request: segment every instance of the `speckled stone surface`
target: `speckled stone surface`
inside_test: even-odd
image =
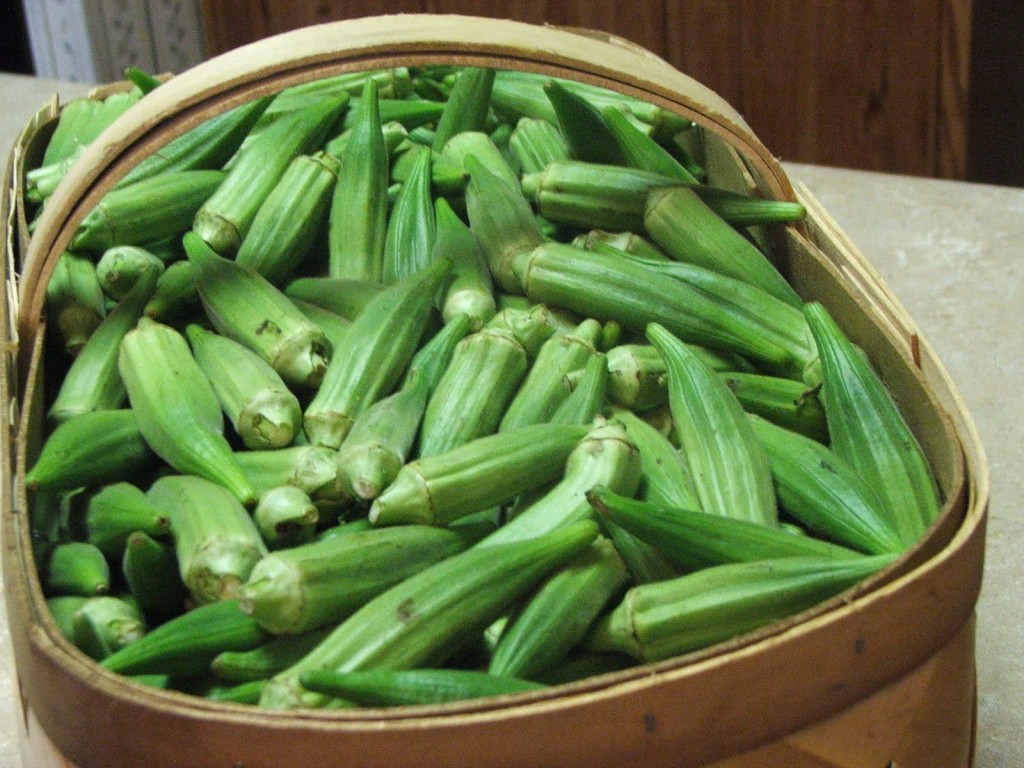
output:
[[[1024,762],[1024,602],[1020,597],[1024,573],[1024,484],[1017,473],[1024,471],[1024,421],[1021,416],[1024,399],[1024,333],[1021,329],[1024,312],[1024,190],[789,164],[787,168],[795,181],[803,181],[883,276],[937,352],[959,388],[979,428],[993,478],[984,585],[978,609],[977,658],[980,697],[976,768],[1020,768]],[[4,157],[26,121],[55,91],[66,98],[85,92],[85,86],[0,74],[0,149]],[[0,612],[0,768],[24,768],[15,737],[20,708],[17,704],[6,612]]]

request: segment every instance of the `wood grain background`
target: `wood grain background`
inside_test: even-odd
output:
[[[738,109],[765,144],[784,160],[947,178],[965,178],[967,166],[967,116],[972,4],[967,0],[677,0],[607,0],[589,3],[543,0],[203,0],[209,54],[215,54],[262,37],[302,26],[358,16],[410,12],[455,13],[597,29],[618,35],[642,45],[715,90]]]

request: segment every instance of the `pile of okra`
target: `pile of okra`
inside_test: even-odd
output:
[[[926,532],[942,503],[930,466],[870,362],[819,302],[803,301],[772,262],[772,230],[804,217],[802,205],[718,188],[706,178],[703,130],[663,108],[600,88],[532,73],[438,66],[345,73],[253,100],[199,124],[132,168],[81,222],[48,283],[45,440],[28,473],[37,570],[56,626],[68,641],[103,667],[148,685],[265,707],[387,707],[518,693],[687,654],[811,609],[889,565]],[[132,90],[64,105],[41,164],[27,174],[25,202],[40,211],[67,169],[105,126],[160,83],[134,70]]]

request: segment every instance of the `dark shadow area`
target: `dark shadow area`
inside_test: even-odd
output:
[[[24,13],[21,3],[14,0],[6,0],[0,3],[0,71],[24,74],[33,74],[34,70]]]

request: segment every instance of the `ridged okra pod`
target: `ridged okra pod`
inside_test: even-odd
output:
[[[422,336],[434,304],[434,298],[448,278],[452,263],[441,259],[426,269],[384,290],[357,316],[335,354],[318,391],[303,413],[305,433],[312,444],[338,448],[350,430],[356,418],[374,402],[392,391],[409,363]]]
[[[132,409],[114,409],[88,412],[74,416],[59,424],[47,437],[40,451],[40,455],[25,476],[25,484],[31,491],[40,489],[63,491],[127,480],[156,464],[155,457]]]
[[[694,488],[686,458],[663,433],[633,413],[627,410],[615,410],[610,419],[622,426],[627,436],[636,446],[639,452],[641,479],[637,496],[651,503],[697,510],[701,509],[699,498]]]
[[[410,362],[401,386],[406,388],[414,376],[422,377],[429,396],[435,389],[448,367],[458,345],[469,334],[474,320],[467,314],[458,314],[449,319],[415,354]]]
[[[583,425],[592,423],[596,417],[603,413],[607,402],[608,378],[608,370],[604,354],[598,352],[587,360],[579,376],[569,381],[569,374],[565,378],[565,385],[573,390],[557,407],[547,420],[550,423]]]
[[[505,292],[522,293],[522,286],[512,271],[512,261],[520,254],[528,252],[543,242],[543,237],[533,211],[519,186],[511,186],[474,155],[466,156],[464,163],[470,175],[465,197],[469,225],[476,236],[484,253],[495,283]]]
[[[218,681],[241,683],[267,679],[289,667],[311,651],[325,638],[328,630],[320,629],[293,635],[278,635],[254,649],[243,651],[225,651],[214,657],[210,664],[211,672]],[[250,703],[257,703],[258,697]]]
[[[644,226],[652,238],[665,252],[678,260],[699,265],[754,285],[792,306],[801,307],[802,300],[777,269],[760,250],[712,210],[694,190],[684,187],[673,188],[653,192],[648,196],[644,218]]]
[[[110,590],[111,582],[111,570],[103,553],[95,546],[86,542],[75,541],[56,543],[40,566],[40,579],[45,594],[49,596],[62,595],[74,595],[89,597],[107,594]]]
[[[738,313],[722,312],[723,305],[705,292],[681,282],[661,279],[650,266],[600,252],[590,251],[559,243],[547,243],[516,258],[514,270],[523,290],[533,301],[563,307],[583,315],[604,321],[614,320],[628,330],[643,332],[649,322],[659,322],[685,342],[742,355],[770,369],[790,371],[796,377],[802,376],[805,348],[787,349],[767,338],[771,333],[769,319]]]
[[[343,501],[344,497],[340,490],[337,475],[336,451],[330,448],[307,445],[297,445],[279,449],[241,451],[235,452],[235,459],[259,494],[283,485],[293,485],[306,493],[317,503],[324,501],[333,502]]]
[[[402,99],[411,93],[411,80],[408,70],[403,67],[374,69],[358,72],[352,72],[318,79],[288,87],[277,94],[268,110],[270,115],[295,111],[330,98],[337,98],[345,94],[352,97],[344,119],[346,123],[351,119],[351,113],[359,96],[365,89],[367,81],[374,80],[377,92],[384,98]]]
[[[87,599],[74,613],[71,622],[71,640],[78,648],[94,659],[100,660],[140,639],[146,631],[146,622],[139,609],[128,600],[106,595]]]
[[[198,475],[220,484],[244,504],[255,503],[255,490],[235,461],[232,449],[223,434],[223,414],[213,389],[195,360],[184,336],[172,328],[144,317],[122,340],[119,358],[119,368],[139,431],[154,453],[180,472]]]
[[[442,195],[458,197],[464,193],[468,178],[468,174],[463,167],[441,153],[415,141],[411,138],[399,145],[392,154],[391,177],[392,184],[404,185],[412,178],[417,164],[428,163],[430,187],[434,195]],[[430,155],[429,161],[423,158],[423,154]]]
[[[368,516],[373,524],[419,523],[444,525],[454,520],[508,501],[523,493],[557,479],[562,474],[566,460],[578,441],[586,434],[588,428],[559,425],[536,425],[504,434],[482,437],[441,454],[416,460],[405,465],[389,488],[374,500]]]
[[[85,506],[85,540],[97,546],[109,559],[114,560],[121,557],[128,537],[134,532],[142,532],[151,536],[165,537],[169,531],[169,522],[165,514],[151,503],[142,489],[131,483],[122,481],[104,485],[89,496]]]
[[[191,263],[186,259],[169,264],[158,278],[156,287],[143,309],[143,314],[155,320],[166,322],[177,319],[191,311],[200,309],[200,300],[194,277],[194,269]]]
[[[696,184],[699,180],[663,146],[656,141],[646,132],[637,127],[634,121],[628,117],[622,107],[615,105],[603,107],[600,113],[608,130],[618,146],[624,164],[639,169],[653,172],[676,179],[681,182]]]
[[[180,576],[176,552],[172,543],[156,539],[142,531],[136,531],[128,535],[120,561],[123,577],[130,593],[145,615],[162,619],[177,615],[185,608],[188,591]]]
[[[66,251],[59,256],[52,274],[46,286],[46,310],[52,326],[58,329],[64,342],[65,351],[73,357],[77,356],[106,315],[105,297],[92,259]]]
[[[260,206],[241,244],[235,259],[238,263],[250,266],[276,286],[281,286],[303,263],[309,255],[326,225],[332,197],[339,173],[339,161],[329,154],[319,151],[312,154],[302,154],[293,159]]]
[[[288,634],[295,635],[338,624],[375,596],[433,564],[459,553],[469,546],[470,540],[454,531],[431,526],[409,525],[358,532],[284,549],[266,556],[255,566],[239,592],[242,610],[251,615],[266,629],[275,635]]]
[[[292,302],[306,318],[321,328],[331,345],[332,349],[339,347],[351,324],[350,320],[332,311],[306,301],[292,298]]]
[[[798,432],[822,443],[827,443],[829,439],[827,424],[824,411],[816,391],[799,381],[755,373],[730,372],[719,374],[736,396],[746,412],[758,415],[782,427]]]
[[[221,652],[250,650],[267,642],[271,636],[252,619],[241,611],[236,600],[226,600],[199,606],[172,619],[151,630],[134,643],[102,660],[101,666],[124,675],[163,674],[185,677],[198,677],[208,674],[212,659]]]
[[[96,264],[96,274],[105,295],[115,302],[122,301],[146,271],[153,270],[159,275],[165,268],[164,262],[150,251],[143,247],[131,245],[122,245],[110,248],[103,252]]]
[[[446,258],[453,263],[453,278],[447,289],[441,306],[442,318],[447,322],[457,315],[465,314],[473,318],[473,330],[477,330],[497,312],[491,275],[484,254],[473,232],[454,211],[445,198],[439,196],[434,203],[437,231],[432,258]]]
[[[137,282],[133,289],[105,318],[76,357],[61,382],[60,387],[47,415],[50,424],[59,424],[76,415],[92,411],[118,409],[125,403],[126,391],[119,372],[117,360],[121,341],[142,316],[144,306],[150,298],[159,277],[154,270]]]
[[[489,135],[481,131],[464,131],[453,136],[443,145],[442,152],[444,156],[460,167],[465,168],[465,159],[470,156],[474,156],[492,172],[499,177],[509,185],[515,187],[520,183],[519,177],[509,164],[502,152]]]
[[[317,387],[323,379],[332,350],[329,341],[321,328],[307,319],[283,293],[253,269],[219,256],[193,232],[185,234],[184,241],[189,261],[193,265],[195,283],[207,317],[217,331],[259,354],[288,384],[312,388]]]
[[[153,504],[164,511],[170,522],[181,578],[195,601],[203,604],[232,598],[259,559],[266,554],[267,550],[249,513],[233,495],[217,484],[195,475],[168,475],[156,480],[147,493]]]
[[[772,526],[777,525],[777,503],[767,456],[738,401],[729,388],[680,341],[662,326],[652,323],[647,332],[648,338],[660,352],[668,365],[669,403],[679,438],[703,512],[737,518]]]
[[[557,79],[548,79],[543,86],[544,92],[552,104],[558,124],[568,146],[572,158],[583,161],[613,165],[623,165],[624,157],[614,136],[602,117],[601,112],[583,95],[565,85]]]
[[[590,650],[622,652],[644,662],[661,660],[727,640],[810,608],[847,589],[890,564],[895,556],[881,555],[837,560],[813,557],[796,557],[715,566],[663,582],[640,585],[629,590],[622,602],[598,622],[585,644]]]
[[[568,453],[554,486],[480,543],[481,547],[494,545],[531,538],[581,520],[594,519],[594,514],[585,497],[586,491],[597,485],[606,485],[628,495],[635,492],[640,481],[640,458],[635,445],[629,439],[621,426],[598,419],[594,424],[579,428],[584,432]],[[529,427],[505,434],[509,438],[539,429],[569,430],[570,426],[544,425],[540,427]]]
[[[684,572],[732,562],[746,562],[788,557],[817,557],[835,560],[860,557],[859,552],[807,535],[802,535],[744,520],[708,514],[692,509],[656,504],[627,497],[599,486],[588,492],[587,499],[602,518],[619,525],[658,550],[668,561]]]
[[[437,229],[431,187],[431,152],[420,152],[409,178],[402,184],[388,217],[384,246],[382,278],[385,284],[394,284],[425,269],[431,263]]]
[[[911,543],[902,539],[879,491],[832,449],[810,438],[776,425],[760,417],[750,416],[755,432],[767,451],[780,507],[805,527],[823,537],[870,554],[900,552]]]
[[[419,456],[426,457],[442,453],[477,438],[496,432],[507,407],[528,370],[531,355],[526,345],[535,328],[545,324],[540,313],[523,313],[524,324],[516,329],[501,326],[506,315],[498,315],[479,331],[466,337],[457,345],[451,361],[430,398],[423,416],[417,451]]]
[[[598,533],[594,523],[585,522],[539,537],[498,547],[473,547],[416,573],[365,604],[328,636],[313,652],[284,672],[270,680],[259,704],[277,709],[323,705],[325,697],[311,694],[302,688],[298,678],[304,672],[316,669],[331,669],[344,672],[365,669],[399,670],[439,664],[457,648],[459,639],[481,631],[539,583],[545,575],[589,546]]]
[[[360,706],[377,707],[409,706],[460,701],[539,690],[547,686],[534,682],[475,670],[457,669],[411,669],[407,670],[368,670],[357,672],[335,672],[328,670],[309,670],[300,676],[300,684],[311,692],[350,701]]]
[[[230,338],[205,329],[195,324],[191,324],[185,329],[196,361],[208,380],[223,411],[246,447],[252,449],[282,448],[291,444],[301,428],[302,412],[299,401],[275,370],[261,356]]]
[[[371,405],[357,417],[350,432],[338,451],[338,476],[345,492],[355,498],[371,501],[389,486],[412,452],[428,397],[428,384],[423,376],[415,372],[413,376],[397,391]]]
[[[571,333],[553,335],[541,347],[532,365],[505,411],[499,426],[499,431],[504,432],[521,426],[548,421],[557,408],[570,394],[564,380],[567,374],[586,365],[587,361],[596,354],[601,335],[602,327],[598,320],[588,319],[579,324]]]
[[[433,145],[434,149],[441,150],[453,136],[466,131],[481,131],[485,127],[490,106],[491,93],[496,73],[494,69],[482,67],[465,67],[459,73],[444,106],[443,112],[438,120]]]
[[[143,245],[181,234],[188,230],[197,211],[222,183],[225,178],[224,172],[215,170],[198,170],[158,175],[131,185],[114,189],[105,194],[93,210],[82,220],[71,241],[71,249],[100,253],[116,245]]]
[[[326,99],[275,120],[252,141],[243,145],[230,165],[228,175],[197,211],[191,227],[217,254],[230,257],[236,254],[246,236],[259,209],[270,192],[277,184],[294,158],[319,148],[334,123],[347,105],[348,97]]]
[[[502,634],[492,655],[487,672],[495,675],[534,680],[541,676],[563,660],[582,640],[605,606],[628,580],[626,567],[611,541],[600,536],[588,549],[549,576],[515,616]]]
[[[273,97],[267,96],[244,104],[202,122],[194,128],[176,138],[145,158],[128,172],[115,186],[122,187],[162,173],[189,170],[221,169],[237,150],[246,136],[271,102]]]
[[[301,545],[309,541],[314,537],[320,516],[318,508],[307,493],[294,485],[285,484],[270,489],[262,493],[253,512],[253,519],[262,539],[269,549],[274,550]]]
[[[387,149],[384,142],[376,81],[367,80],[359,104],[355,112],[351,135],[340,158],[341,170],[332,200],[329,216],[328,250],[329,254],[329,276],[336,278],[381,281],[383,277],[383,257],[387,223],[389,169]]]
[[[518,120],[509,140],[510,149],[518,160],[523,174],[539,172],[552,162],[569,159],[569,149],[557,126],[546,120],[537,118],[523,117]]]
[[[815,302],[805,306],[805,314],[818,349],[823,379],[820,395],[825,411],[833,450],[865,478],[868,484],[880,493],[903,541],[908,545],[916,542],[937,516],[940,505],[939,493],[927,459],[889,392],[866,358],[835,322],[823,305]]]

